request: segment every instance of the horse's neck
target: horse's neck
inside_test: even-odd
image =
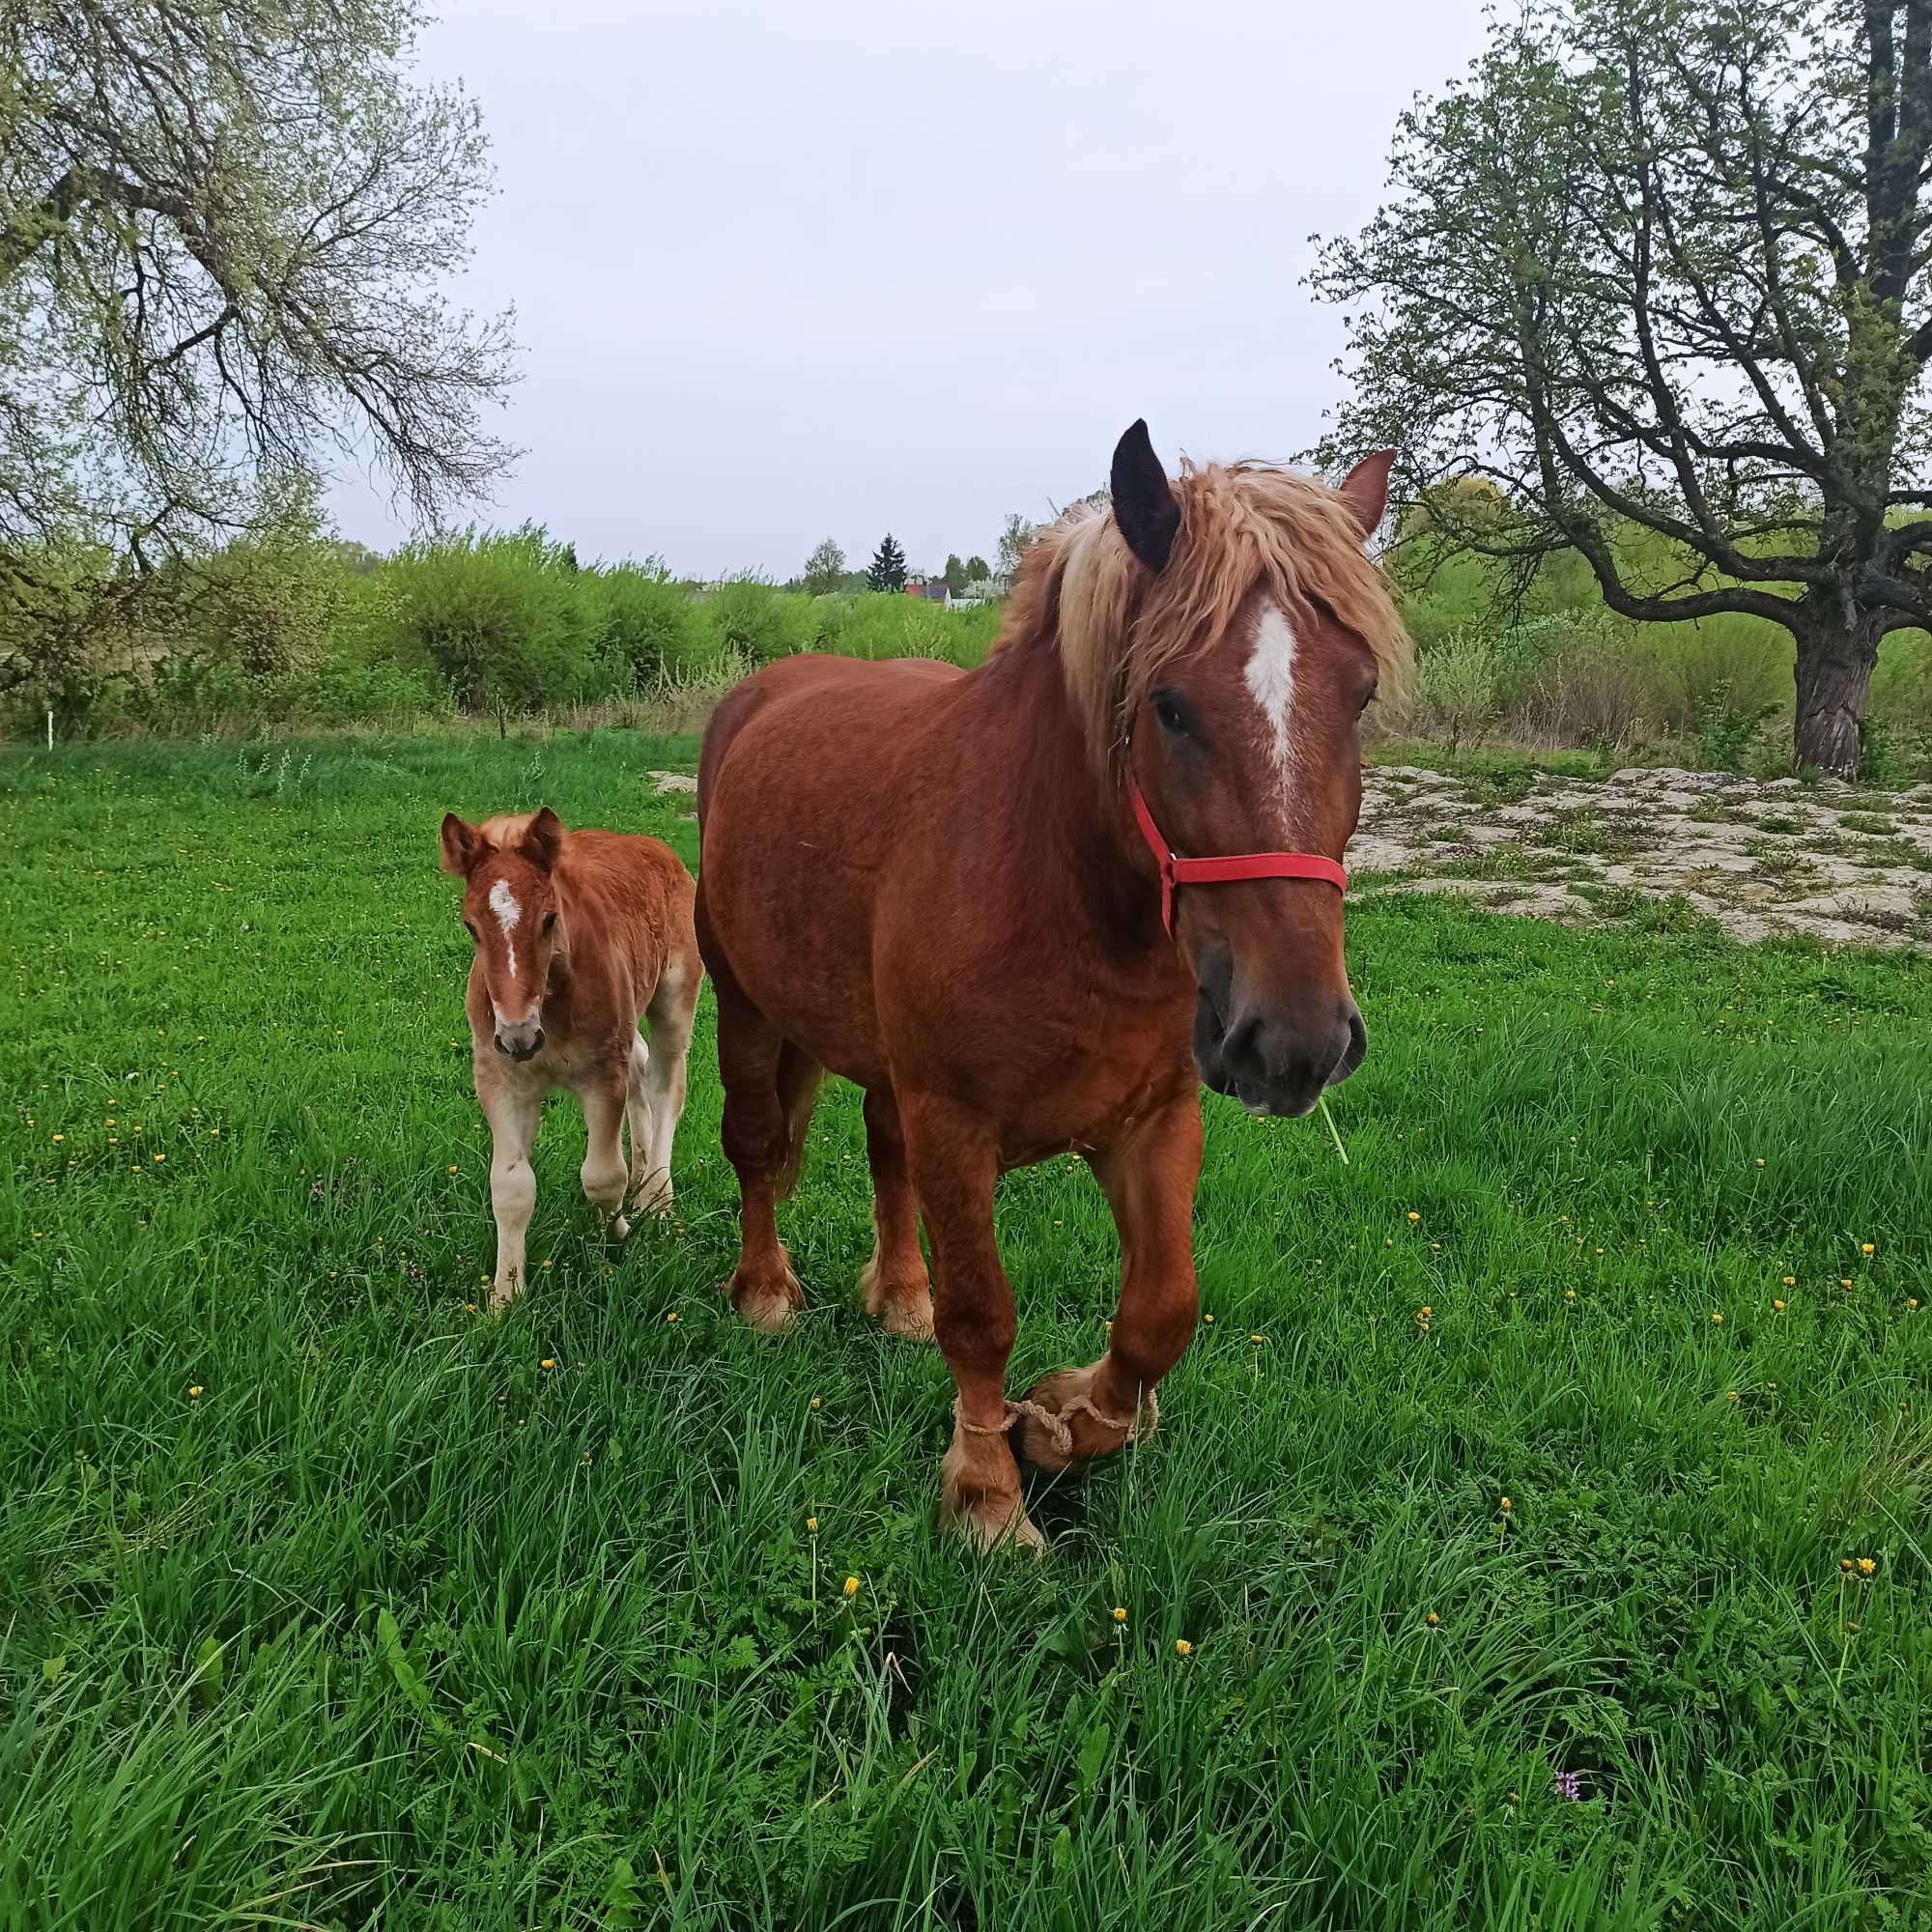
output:
[[[1051,645],[1032,641],[1010,650],[1009,687],[1001,694],[1005,722],[1000,759],[1008,774],[1006,794],[1013,806],[1007,819],[1024,848],[1019,863],[1041,895],[1063,909],[1063,916],[1081,915],[1110,955],[1156,954],[1164,940],[1158,918],[1158,888],[1135,865],[1123,835],[1122,808],[1113,784],[1096,773],[1066,694],[1063,669]]]

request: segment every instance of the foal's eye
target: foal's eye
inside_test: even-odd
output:
[[[466,919],[463,923],[466,930],[474,942],[478,940],[479,936],[476,927],[472,923]]]
[[[1177,735],[1188,735],[1188,721],[1184,706],[1174,693],[1158,692],[1152,695],[1151,700],[1157,719],[1164,729]]]
[[[545,915],[542,923],[541,931],[546,936],[552,934],[555,922],[555,915],[554,911]]]

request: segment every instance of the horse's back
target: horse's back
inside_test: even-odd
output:
[[[559,876],[580,923],[587,923],[591,930],[577,936],[577,943],[605,945],[623,953],[641,1005],[668,967],[696,966],[693,912],[695,888],[690,872],[670,846],[651,837],[588,828],[568,833],[558,864]]]

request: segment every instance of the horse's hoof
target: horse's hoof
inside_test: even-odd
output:
[[[942,1520],[946,1527],[961,1537],[980,1555],[1006,1549],[1038,1559],[1045,1554],[1045,1539],[1027,1516],[1022,1500],[983,1497],[974,1502],[942,1507]]]
[[[931,1342],[934,1332],[933,1309],[930,1292],[924,1280],[895,1283],[881,1281],[876,1256],[862,1271],[858,1286],[865,1314],[877,1321],[888,1334],[912,1343]]]
[[[776,1335],[788,1326],[804,1304],[803,1290],[795,1275],[787,1267],[781,1282],[760,1281],[741,1281],[734,1276],[724,1289],[737,1313],[754,1331],[766,1335]]]
[[[514,1277],[494,1283],[487,1303],[487,1313],[493,1317],[499,1317],[505,1312],[521,1293],[522,1283]]]

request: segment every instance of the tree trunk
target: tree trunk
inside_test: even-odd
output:
[[[1857,777],[1871,678],[1877,662],[1879,624],[1873,613],[1855,609],[1848,612],[1835,597],[1807,600],[1806,621],[1796,629],[1796,711],[1794,748],[1797,763],[1848,778]]]

